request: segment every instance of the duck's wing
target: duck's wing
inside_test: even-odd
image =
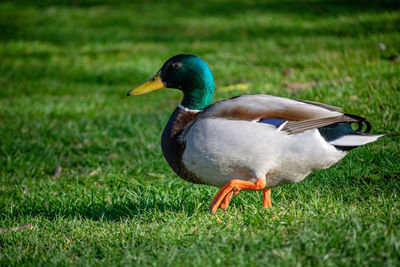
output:
[[[253,122],[260,122],[269,123],[275,125],[280,130],[292,134],[300,133],[308,130],[315,129],[341,122],[354,123],[358,123],[358,128],[356,131],[360,132],[364,125],[366,125],[364,133],[368,133],[371,127],[368,121],[361,117],[339,112],[340,108],[316,102],[303,100],[294,100],[286,98],[268,95],[244,95],[224,100],[223,100],[212,105],[200,114],[199,118],[223,118],[231,120],[241,120]]]
[[[325,109],[333,111],[337,111],[339,112],[343,110],[343,108],[342,107],[338,107],[317,102],[306,100],[302,100],[296,99],[296,101],[302,102],[304,103],[313,105],[321,107]]]
[[[294,100],[286,98],[267,95],[245,95],[220,101],[206,109],[198,118],[223,118],[231,120],[242,120],[254,122],[259,121],[269,123],[274,119],[273,125],[280,126],[280,130],[292,133],[301,132],[307,130],[322,127],[337,122],[344,121],[355,122],[356,120],[337,111],[339,108],[315,102]]]
[[[343,114],[337,111],[338,108],[314,102],[305,102],[286,98],[267,95],[243,95],[241,96],[223,100],[212,105],[205,110],[201,116],[204,117],[216,117],[237,120],[245,120],[252,121],[265,118],[272,118],[290,121],[302,121],[341,116]]]

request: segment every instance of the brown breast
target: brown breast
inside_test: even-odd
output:
[[[162,136],[161,145],[163,154],[169,164],[176,174],[185,180],[193,183],[200,184],[204,184],[195,174],[186,169],[182,161],[183,152],[184,152],[186,144],[178,140],[179,137],[182,132],[194,119],[199,113],[199,112],[183,110],[177,107],[171,116],[168,122],[163,131]]]

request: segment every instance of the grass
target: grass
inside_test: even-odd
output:
[[[0,228],[9,228],[30,223],[33,230],[0,232],[0,265],[80,265],[253,266],[326,266],[397,265],[400,255],[400,136],[400,63],[396,58],[400,53],[400,6],[398,2],[317,1],[287,2],[277,1],[202,1],[198,3],[172,1],[139,3],[107,1],[1,1],[0,7]],[[211,187],[192,185],[180,179],[172,172],[163,158],[159,144],[162,128],[181,96],[176,90],[166,90],[135,98],[125,97],[127,90],[151,77],[168,57],[183,52],[197,54],[207,61],[214,73],[217,89],[214,101],[241,94],[260,93],[317,101],[344,107],[346,112],[363,115],[371,121],[374,133],[390,133],[377,142],[354,150],[342,161],[327,170],[315,171],[304,182],[272,189],[274,209],[261,209],[261,192],[242,192],[234,198],[228,211],[211,217],[207,207],[217,189]],[[287,88],[283,83],[305,83],[315,81],[316,85],[299,89]],[[62,166],[61,176],[53,177],[55,166]]]

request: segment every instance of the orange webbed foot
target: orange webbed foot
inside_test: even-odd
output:
[[[220,205],[219,208],[225,211],[227,210],[228,206],[231,201],[232,197],[238,194],[239,192],[240,191],[235,191],[233,190],[231,191],[225,196]]]
[[[237,194],[241,190],[260,190],[266,188],[266,183],[264,179],[259,179],[255,182],[246,181],[238,179],[233,179],[220,189],[213,199],[210,204],[210,210],[213,215],[219,208],[226,210],[230,202],[232,197]]]

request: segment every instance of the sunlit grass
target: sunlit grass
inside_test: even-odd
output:
[[[136,3],[105,1],[87,1],[10,1],[0,3],[0,221],[0,229],[32,223],[33,230],[0,232],[0,265],[141,265],[206,266],[315,265],[326,266],[397,265],[399,260],[400,220],[399,182],[400,174],[399,146],[400,116],[400,63],[396,58],[400,53],[400,5],[396,2],[323,2],[241,1],[233,2],[207,1],[182,3],[177,1]],[[162,156],[159,142],[162,129],[181,96],[177,90],[166,90],[139,97],[127,98],[126,91],[151,77],[168,57],[183,52],[202,56],[212,69],[217,87],[214,101],[241,94],[260,93],[317,101],[344,107],[346,112],[365,116],[372,122],[374,133],[390,133],[377,142],[352,151],[344,160],[327,170],[316,171],[300,184],[282,186],[272,190],[274,209],[263,210],[261,192],[242,192],[234,198],[228,210],[211,217],[208,205],[217,188],[189,184],[174,174]],[[312,83],[316,85],[293,90],[283,83]],[[62,166],[61,176],[53,177],[55,166]]]

